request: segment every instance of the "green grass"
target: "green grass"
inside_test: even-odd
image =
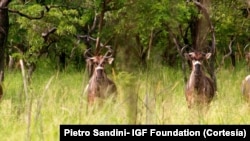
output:
[[[0,131],[1,140],[7,141],[20,140],[59,140],[59,125],[62,124],[250,124],[250,110],[247,103],[242,99],[240,87],[242,81],[247,73],[245,69],[223,69],[217,72],[218,92],[208,112],[202,116],[188,110],[184,94],[184,87],[183,74],[180,70],[164,67],[155,67],[145,72],[138,71],[133,73],[123,72],[114,72],[108,75],[117,83],[119,95],[115,104],[109,98],[101,108],[96,107],[87,109],[86,94],[82,93],[87,83],[87,76],[84,72],[68,71],[64,72],[50,71],[46,71],[46,69],[39,69],[34,73],[32,83],[29,85],[27,94],[24,93],[22,76],[20,71],[6,71],[4,85],[4,97],[0,104],[0,123],[1,133]]]

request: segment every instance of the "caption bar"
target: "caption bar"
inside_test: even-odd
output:
[[[208,139],[214,137],[236,137],[240,139],[245,139],[249,138],[250,129],[250,125],[60,125],[60,141],[64,141],[79,138],[79,140],[85,137],[112,137],[112,136],[117,137],[134,137],[132,136],[141,137],[191,137],[199,139]]]

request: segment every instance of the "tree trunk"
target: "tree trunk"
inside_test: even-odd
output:
[[[9,24],[8,10],[7,7],[9,3],[12,0],[0,0],[0,99],[2,98],[3,94],[3,93],[2,83],[4,79],[4,75],[5,59],[5,48],[7,40]]]
[[[106,10],[105,11],[106,7],[106,3],[107,5],[106,0],[104,0],[103,2],[102,0],[101,7],[102,9],[100,15],[98,29],[98,35],[96,41],[96,54],[100,54],[99,53],[101,49],[100,45],[101,41],[101,36],[100,38],[102,30],[104,22],[104,18]]]
[[[193,49],[196,50],[203,50],[204,48],[204,47],[208,46],[208,42],[206,42],[207,37],[210,28],[206,18],[203,16],[200,17],[196,15],[195,14],[191,21],[190,25],[191,29],[191,33]],[[210,1],[208,0],[197,0],[197,2],[198,2],[206,8],[208,9],[209,5],[210,5]],[[202,13],[202,9],[198,8],[199,13]]]
[[[200,50],[208,52],[207,51],[207,47],[209,47],[209,50],[212,54],[209,64],[209,66],[207,69],[209,74],[213,80],[215,89],[217,90],[217,82],[215,74],[215,61],[216,51],[215,38],[215,34],[214,27],[209,16],[210,11],[209,10],[210,4],[210,0],[196,0],[198,1],[193,1],[198,8],[200,13],[203,15],[201,19],[198,19],[199,25],[197,25],[197,29],[196,30],[198,33],[196,38],[195,39],[196,43],[196,47]],[[207,40],[206,39],[208,34],[211,34],[211,41]]]
[[[0,75],[1,73],[0,77],[0,81],[1,83],[4,79],[4,74],[5,58],[5,48],[7,40],[8,35],[9,23],[8,11],[7,7],[9,3],[12,0],[0,0]]]
[[[64,52],[60,53],[59,58],[59,69],[60,71],[65,70],[66,66],[66,53],[63,51]]]

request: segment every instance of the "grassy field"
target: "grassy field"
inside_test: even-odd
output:
[[[216,98],[213,101],[209,110],[205,115],[201,116],[187,109],[184,93],[184,84],[182,71],[165,67],[156,67],[144,72],[139,71],[132,73],[121,71],[114,71],[109,75],[117,84],[119,95],[115,104],[109,98],[101,108],[94,107],[94,108],[87,107],[86,100],[86,95],[83,91],[87,83],[87,75],[83,72],[78,72],[70,70],[65,72],[47,71],[46,68],[39,69],[33,74],[33,79],[26,92],[24,92],[22,75],[20,71],[6,71],[4,85],[5,94],[0,104],[0,126],[1,130],[0,135],[2,141],[43,140],[50,141],[59,139],[59,125],[62,124],[250,124],[250,109],[247,103],[242,99],[240,85],[247,73],[246,69],[222,69],[216,73],[217,77],[218,89]]]

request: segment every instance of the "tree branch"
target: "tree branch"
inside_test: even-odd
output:
[[[221,64],[221,66],[224,65],[224,64],[225,60],[224,62],[225,58],[229,57],[232,53],[232,45],[234,41],[236,38],[235,36],[232,36],[228,47],[229,49],[229,53],[228,53],[224,56],[223,56]]]
[[[186,67],[185,62],[185,58],[183,54],[183,50],[187,48],[189,46],[187,45],[183,45],[181,48],[181,44],[177,41],[179,40],[177,39],[175,34],[173,33],[171,29],[168,25],[169,24],[165,24],[166,27],[168,32],[169,32],[169,36],[172,37],[173,43],[174,43],[177,50],[180,55],[180,56],[182,60],[182,69],[184,77],[184,81],[186,84],[187,80]]]
[[[7,8],[9,12],[12,13],[17,14],[28,19],[33,20],[38,20],[43,18],[44,16],[44,11],[41,11],[40,16],[38,17],[33,17],[20,12],[20,11],[9,9]],[[5,9],[6,9],[6,8],[2,8]]]
[[[57,29],[58,28],[54,27],[50,29],[46,32],[44,32],[43,31],[42,36],[46,42],[47,40],[49,35],[55,32]]]

